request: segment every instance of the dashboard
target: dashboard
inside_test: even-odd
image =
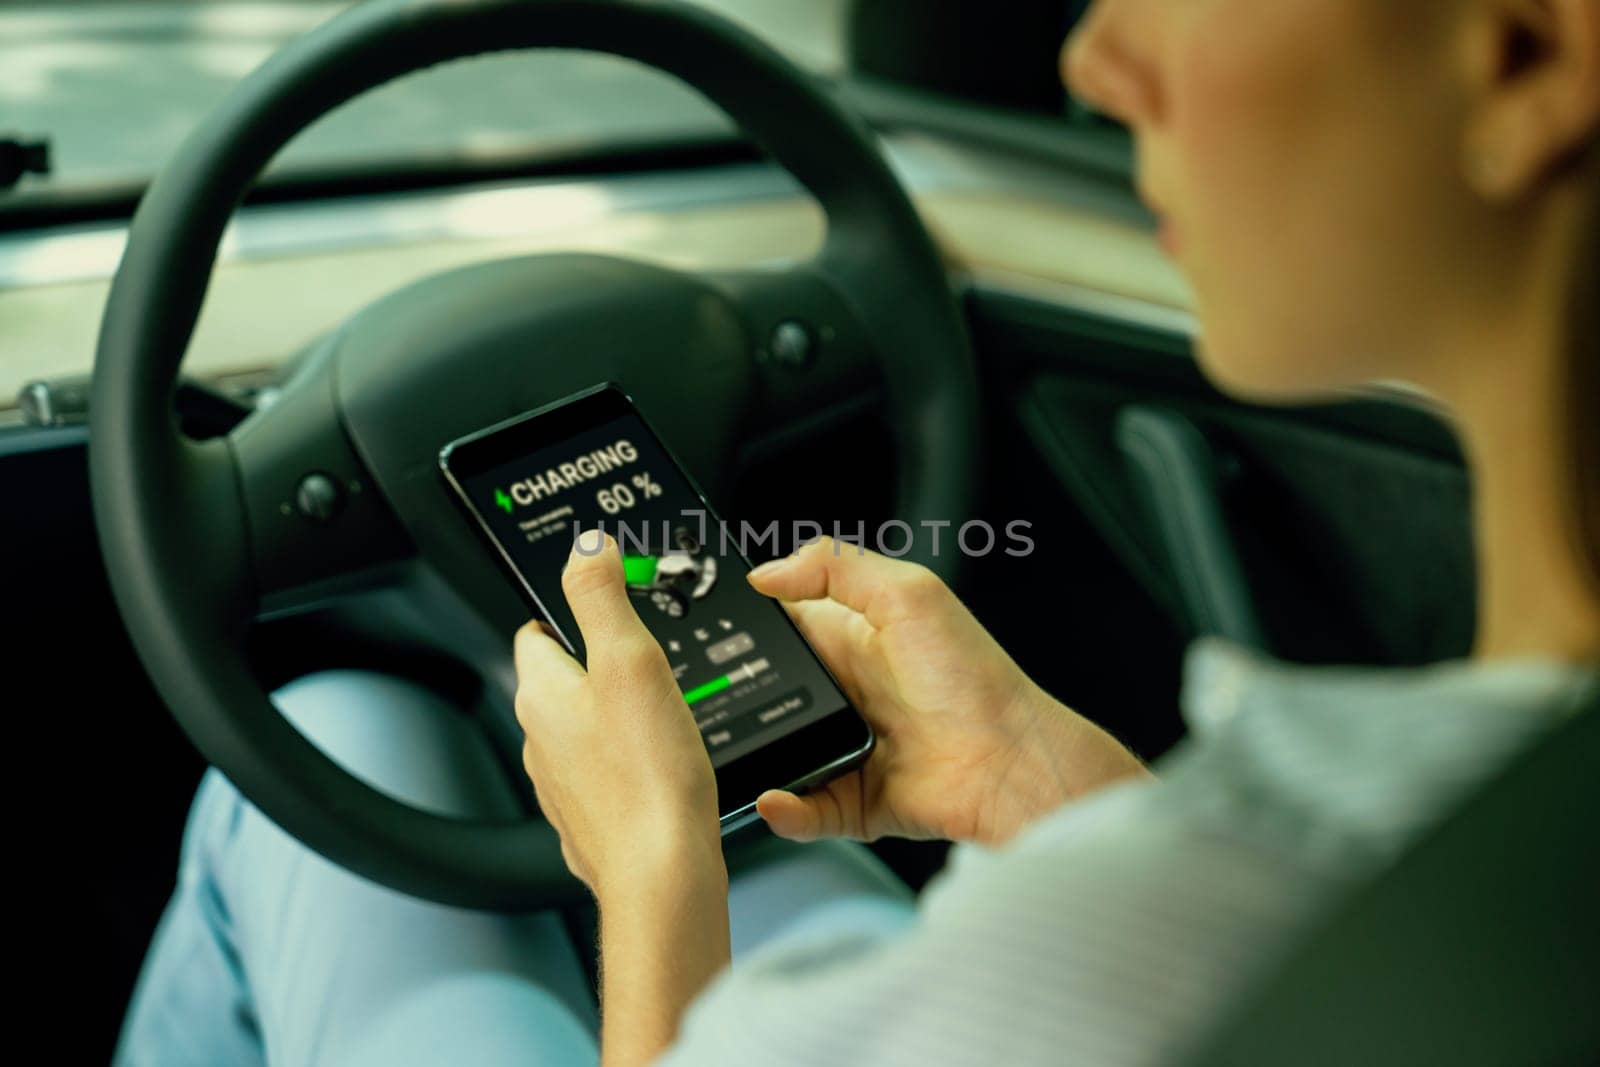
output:
[[[254,385],[364,305],[415,280],[468,263],[542,251],[587,251],[627,256],[698,271],[777,264],[803,259],[820,244],[825,220],[816,204],[785,172],[765,163],[734,163],[658,172],[498,183],[242,208],[226,232],[207,299],[185,362],[185,373],[224,387]],[[1116,320],[1188,336],[1192,331],[1189,294],[1129,193],[1066,174],[1058,164],[912,132],[886,135],[883,145],[957,276]],[[0,234],[0,312],[7,358],[0,365],[0,423],[23,421],[14,399],[27,381],[88,373],[92,365],[100,317],[125,237],[122,223],[92,223]]]

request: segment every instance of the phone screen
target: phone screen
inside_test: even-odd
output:
[[[743,776],[768,786],[784,786],[808,772],[870,744],[870,732],[784,611],[747,584],[748,565],[731,530],[725,537],[717,517],[661,442],[619,390],[605,389],[448,448],[442,462],[458,489],[540,609],[582,659],[586,650],[561,588],[561,575],[578,531],[602,527],[619,542],[629,597],[647,629],[662,647],[725,789],[721,770],[828,719],[842,720],[774,767]],[[474,450],[474,463],[464,463],[467,448]]]

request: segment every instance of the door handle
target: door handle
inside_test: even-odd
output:
[[[1182,604],[1199,634],[1220,636],[1254,649],[1269,650],[1260,614],[1224,512],[1218,459],[1208,439],[1191,420],[1173,411],[1134,405],[1119,412],[1115,434],[1141,506],[1151,521],[1175,579]]]

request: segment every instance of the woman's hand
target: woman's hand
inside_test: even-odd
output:
[[[715,781],[707,751],[662,650],[640,620],[627,595],[621,558],[613,539],[587,530],[576,543],[563,575],[563,589],[588,651],[588,670],[579,665],[541,622],[529,622],[516,633],[517,717],[525,733],[524,762],[544,813],[558,833],[568,867],[600,897],[613,888],[622,893],[658,877],[684,878],[686,864],[716,869],[725,882]]]
[[[563,589],[588,651],[588,671],[579,666],[541,623],[528,623],[516,633],[517,715],[525,732],[524,761],[545,815],[558,832],[567,866],[594,891],[601,917],[602,1061],[607,1067],[632,1067],[652,1061],[672,1042],[686,1006],[730,959],[726,873],[721,850],[716,785],[709,757],[663,652],[639,619],[627,596],[622,560],[613,539],[589,530],[577,540],[563,577]]]
[[[826,538],[750,573],[755,589],[780,599],[877,733],[877,745],[864,766],[802,797],[773,789],[758,798],[758,810],[776,834],[802,840],[821,836],[939,838],[999,843],[1037,816],[1090,789],[1144,770],[1136,758],[1101,730],[1045,694],[1018,667],[935,574],[922,567]]]

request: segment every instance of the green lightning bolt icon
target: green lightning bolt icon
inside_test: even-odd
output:
[[[506,494],[504,490],[496,489],[494,499],[496,505],[501,508],[509,515],[513,509],[513,502],[510,496]]]

